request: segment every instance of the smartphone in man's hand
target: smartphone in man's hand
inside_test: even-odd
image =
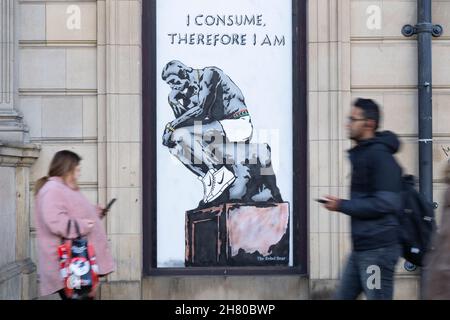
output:
[[[325,204],[329,202],[329,200],[328,199],[320,198],[321,199],[316,199],[314,200],[320,203]]]

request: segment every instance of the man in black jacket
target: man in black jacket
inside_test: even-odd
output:
[[[356,299],[363,291],[368,299],[393,299],[393,281],[395,266],[401,253],[401,247],[399,243],[399,223],[397,219],[397,215],[401,207],[400,192],[402,188],[401,181],[402,170],[392,155],[398,151],[400,143],[396,135],[390,131],[377,132],[380,115],[378,104],[369,99],[357,99],[353,105],[347,126],[349,137],[357,143],[349,152],[352,167],[351,192],[351,200],[346,200],[331,196],[326,197],[328,201],[325,206],[328,210],[341,212],[351,217],[351,229],[353,250],[345,267],[340,285],[335,296],[336,299]]]

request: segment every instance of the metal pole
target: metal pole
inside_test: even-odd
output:
[[[433,193],[432,182],[433,176],[432,147],[433,143],[432,134],[432,40],[431,7],[431,0],[418,0],[418,22],[417,26],[418,54],[418,99],[419,103],[418,107],[419,120],[418,118],[419,130],[419,191],[428,201],[433,202]],[[420,268],[419,291],[420,300],[424,298],[424,289],[425,281],[424,276],[426,271]]]
[[[418,50],[418,78],[419,122],[419,189],[421,194],[432,203],[433,201],[433,190],[432,185],[433,173],[432,144],[433,146],[432,129],[432,32],[433,26],[431,22],[431,0],[418,0],[418,22],[417,26]]]
[[[419,189],[426,199],[433,203],[432,180],[433,176],[432,171],[432,92],[432,37],[440,37],[443,31],[442,26],[432,24],[432,0],[417,0],[417,16],[418,22],[416,26],[406,25],[402,28],[402,34],[407,37],[417,34],[418,48],[418,92],[419,108],[418,112],[419,134]]]
[[[432,0],[417,0],[417,16],[418,22],[416,26],[406,25],[402,28],[403,35],[409,37],[417,33],[418,49],[418,99],[419,103],[418,107],[419,139],[419,192],[431,203],[433,203],[433,153],[432,148],[433,144],[432,129],[432,36],[437,37],[441,35],[443,30],[441,26],[432,24]],[[423,298],[424,272],[423,268],[420,269],[420,298]]]

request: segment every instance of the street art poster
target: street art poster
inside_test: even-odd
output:
[[[292,132],[292,0],[235,0],[219,1],[197,0],[160,0],[156,2],[157,110],[157,226],[157,267],[272,266],[292,266],[292,191],[293,187]]]

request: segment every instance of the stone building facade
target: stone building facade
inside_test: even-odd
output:
[[[324,194],[348,195],[349,165],[345,150],[350,147],[344,128],[352,99],[361,96],[375,98],[383,107],[384,115],[383,128],[397,132],[402,138],[403,146],[398,157],[406,172],[418,175],[417,120],[417,44],[414,38],[404,38],[400,31],[404,24],[416,24],[416,0],[317,0],[308,2],[308,162],[308,275],[184,276],[148,276],[143,273],[142,170],[142,0],[95,0],[75,1],[51,0],[1,0],[0,13],[1,24],[0,171],[0,298],[32,299],[37,297],[36,255],[32,189],[36,180],[46,174],[50,159],[57,150],[71,149],[83,157],[80,189],[93,202],[104,204],[113,197],[121,198],[104,222],[118,269],[103,282],[99,294],[100,299],[306,299],[327,298],[337,284],[344,260],[350,249],[349,219],[342,215],[329,214],[312,200]],[[450,37],[448,33],[450,18],[450,0],[435,0],[433,4],[433,22],[443,25],[444,35],[433,40],[433,83],[434,177],[433,184],[435,201],[441,202],[444,187],[442,170],[448,161],[450,142],[450,112],[447,107],[450,102]],[[417,299],[419,292],[418,272],[407,272],[399,262],[395,295],[396,299]]]

